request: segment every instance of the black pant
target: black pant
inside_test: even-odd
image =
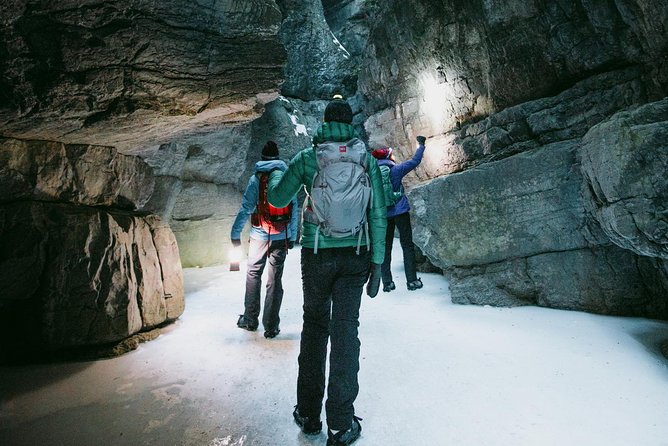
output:
[[[245,308],[244,314],[249,320],[257,321],[260,313],[261,277],[268,259],[269,266],[262,322],[265,330],[273,330],[278,328],[280,323],[279,313],[283,296],[282,277],[287,250],[286,240],[272,240],[270,247],[268,241],[262,241],[251,238],[248,259],[248,265],[246,279]]]
[[[407,283],[412,282],[417,280],[415,254],[412,236],[412,230],[410,217],[410,213],[404,213],[387,219],[386,243],[384,260],[381,268],[382,274],[382,281],[385,286],[393,281],[391,271],[391,256],[394,237],[395,225],[399,232],[400,243],[402,248],[405,273]]]
[[[319,249],[316,255],[312,249],[303,248],[301,260],[304,301],[304,320],[300,346],[297,397],[299,410],[302,415],[319,419],[325,387],[325,375],[328,337],[331,342],[326,408],[327,426],[333,430],[344,430],[350,428],[354,413],[354,403],[359,390],[358,381],[360,342],[358,338],[359,312],[363,287],[367,279],[370,263],[370,254],[366,250],[357,255],[355,248],[341,248]]]

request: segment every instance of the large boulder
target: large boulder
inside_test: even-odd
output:
[[[641,255],[668,259],[668,135],[668,99],[645,105],[636,109],[616,115],[611,119],[592,128],[583,139],[580,155],[582,168],[590,191],[589,208],[609,238],[617,245]]]
[[[10,354],[88,346],[120,341],[135,333],[156,327],[181,315],[184,308],[184,287],[178,249],[174,235],[166,224],[157,216],[139,212],[151,197],[154,181],[150,167],[137,157],[119,154],[112,148],[1,138],[0,143],[0,183],[3,187],[0,197],[0,282],[1,331],[3,336],[2,361]]]
[[[454,302],[511,306],[529,304],[607,314],[627,314],[668,318],[668,303],[660,289],[648,285],[647,274],[658,277],[650,265],[641,269],[637,255],[612,245],[597,225],[589,217],[584,200],[584,178],[577,166],[577,153],[579,146],[577,140],[549,144],[540,148],[439,178],[413,189],[409,196],[414,205],[415,241],[436,265],[444,269],[451,285],[451,295]]]
[[[79,205],[94,206],[101,206],[132,210],[141,209],[148,201],[153,191],[154,181],[151,168],[137,157],[118,153],[114,148],[85,145],[67,145],[62,143],[45,141],[28,141],[0,137],[0,202],[21,199],[67,202]]]
[[[26,139],[40,139],[82,144],[111,145],[124,152],[132,152],[181,137],[218,128],[221,124],[248,121],[260,115],[263,105],[275,98],[282,79],[286,55],[277,35],[281,22],[281,12],[273,0],[255,0],[244,2],[228,0],[205,4],[173,0],[164,1],[146,0],[87,2],[68,0],[57,2],[37,2],[29,0],[13,0],[0,4],[0,92],[0,134]]]

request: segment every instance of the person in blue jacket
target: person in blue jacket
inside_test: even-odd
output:
[[[237,327],[255,332],[259,324],[261,284],[261,276],[268,260],[269,265],[262,321],[266,338],[275,338],[280,332],[280,320],[279,313],[283,297],[282,274],[288,249],[293,247],[297,236],[298,208],[296,197],[292,198],[291,215],[286,228],[284,223],[278,230],[272,231],[271,226],[267,229],[266,216],[258,215],[265,206],[259,206],[259,201],[266,196],[266,187],[269,174],[274,170],[287,170],[287,164],[279,158],[278,146],[272,141],[268,141],[262,149],[262,160],[257,162],[253,174],[249,180],[243,196],[242,203],[231,230],[231,243],[236,247],[241,245],[241,233],[250,216],[251,223],[247,269],[244,314],[239,317]],[[263,176],[267,176],[267,180],[263,181]]]
[[[401,198],[393,205],[387,207],[387,215],[386,246],[384,259],[381,269],[382,273],[383,291],[389,292],[397,288],[392,279],[391,268],[391,257],[395,226],[399,232],[399,238],[403,253],[403,258],[408,291],[422,288],[423,284],[416,274],[416,264],[410,216],[410,205],[405,194],[402,194]],[[379,166],[386,166],[390,168],[390,181],[394,191],[403,191],[402,181],[403,177],[416,168],[421,162],[424,154],[426,137],[418,135],[417,139],[419,146],[412,158],[399,164],[395,163],[392,148],[387,147],[374,150],[372,154],[378,161]]]

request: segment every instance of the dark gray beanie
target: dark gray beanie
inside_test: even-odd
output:
[[[324,114],[324,121],[328,123],[332,121],[351,124],[353,119],[353,113],[349,104],[340,96],[336,95],[334,99],[327,104]]]
[[[275,160],[279,158],[279,150],[277,144],[273,141],[269,140],[264,146],[262,150],[262,160]]]

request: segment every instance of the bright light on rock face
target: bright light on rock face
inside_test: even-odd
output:
[[[426,73],[420,76],[419,82],[422,89],[422,101],[421,105],[422,111],[428,118],[432,126],[437,129],[442,128],[446,119],[450,113],[446,110],[450,107],[448,100],[451,96],[450,88],[448,84],[443,82],[439,82],[438,77],[432,73]]]

